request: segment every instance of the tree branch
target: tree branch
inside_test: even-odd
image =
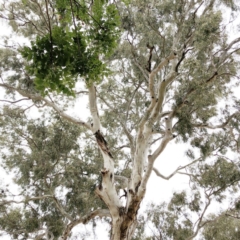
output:
[[[168,117],[170,118],[165,118],[165,124],[166,126],[165,131],[165,135],[161,142],[161,144],[159,146],[154,152],[151,156],[151,158],[152,158],[154,162],[156,159],[162,152],[165,148],[168,142],[174,138],[175,137],[172,133],[172,118]]]
[[[108,207],[111,214],[113,220],[118,219],[119,215],[119,209],[121,206],[120,200],[119,200],[114,183],[114,165],[113,156],[108,148],[107,143],[103,136],[101,132],[101,126],[97,106],[96,89],[93,83],[89,88],[89,102],[90,110],[93,122],[92,131],[96,137],[96,141],[103,157],[104,162],[104,166],[101,171],[102,177],[101,185],[96,188],[95,192],[105,203]]]
[[[18,102],[26,100],[31,100],[28,98],[24,98],[14,101],[4,100],[0,100],[2,102],[6,102],[12,104],[18,103]]]
[[[92,84],[89,88],[89,104],[90,110],[92,117],[93,124],[92,125],[92,129],[93,133],[96,133],[97,131],[101,131],[101,126],[99,116],[96,100],[96,89],[94,85]]]
[[[201,224],[203,220],[204,214],[205,216],[206,211],[208,208],[211,202],[211,200],[209,196],[207,196],[207,203],[205,205],[204,210],[203,210],[201,215],[199,219],[198,219],[196,223],[197,223],[197,227],[195,231],[191,236],[186,239],[186,240],[190,240],[194,239],[194,237],[198,234],[199,230],[206,224]]]
[[[240,37],[233,40],[233,41],[228,44],[228,46],[223,50],[228,51],[230,48],[231,50],[231,47],[235,44],[240,42]]]
[[[166,127],[165,135],[163,138],[159,146],[154,152],[153,154],[148,156],[148,162],[147,169],[142,181],[140,188],[139,194],[143,194],[146,190],[146,186],[149,178],[151,174],[153,169],[153,165],[156,159],[163,151],[167,145],[170,140],[173,139],[172,130],[172,126],[171,128],[172,123],[172,119],[171,118],[167,118],[165,119]]]
[[[172,60],[176,58],[177,54],[176,52],[172,52],[169,56],[162,60],[156,68],[150,73],[149,78],[150,81],[153,81],[154,78],[159,71],[171,61],[169,60]]]
[[[128,119],[129,111],[131,105],[136,93],[141,85],[142,83],[140,80],[137,86],[133,92],[133,93],[129,102],[128,103],[126,114],[125,122],[125,124]]]
[[[50,31],[51,25],[50,27],[48,23],[51,23],[49,22],[48,22],[44,15],[43,11],[41,6],[37,0],[30,0],[30,1],[35,3],[38,7],[41,13],[41,15],[39,17],[43,16],[42,17],[47,27],[48,31]],[[29,20],[29,22],[30,22],[35,26],[32,22],[32,20],[31,22],[28,18],[27,20]],[[46,10],[47,12],[47,9]],[[50,19],[49,20],[50,22]]]
[[[129,131],[126,126],[121,119],[118,119],[118,121],[122,127],[124,132],[126,135],[130,143],[131,148],[131,150],[134,145],[133,142],[134,144],[134,140],[133,137]],[[116,112],[116,109],[109,104],[103,97],[98,95],[99,98],[106,104],[108,108],[115,112]]]
[[[179,166],[174,172],[167,176],[165,176],[158,171],[159,170],[154,167],[153,168],[154,173],[155,172],[157,176],[162,178],[166,180],[168,180],[173,177],[176,173],[180,174],[184,174],[189,175],[189,174],[182,172],[177,172],[180,170],[184,169],[189,166],[201,160],[202,159],[201,157],[188,164],[183,166]]]
[[[228,119],[223,123],[218,125],[212,126],[214,125],[202,124],[192,123],[192,126],[199,128],[207,128],[211,129],[224,128],[235,116],[240,114],[240,112],[236,112],[234,113],[228,117]]]
[[[101,218],[104,217],[111,217],[109,210],[105,209],[100,209],[93,211],[86,215],[76,220],[75,220],[68,224],[62,236],[62,240],[67,240],[69,235],[70,234],[72,229],[77,225],[81,223],[86,224],[91,220],[97,216]]]
[[[46,105],[52,108],[62,117],[72,123],[86,127],[87,129],[91,129],[90,125],[87,123],[81,120],[76,119],[63,112],[57,105],[50,101],[38,94],[39,95],[28,93],[23,90],[22,89],[13,87],[7,84],[4,84],[0,83],[0,86],[5,88],[9,90],[12,90],[17,92],[21,95],[25,97],[27,97],[33,100],[36,100],[45,102]]]
[[[28,196],[23,200],[15,201],[17,200],[4,200],[0,201],[0,205],[8,205],[12,203],[19,204],[28,202],[36,200],[39,200],[47,198],[53,198],[53,195],[44,195],[42,196],[32,197],[28,197]]]
[[[170,71],[166,77],[166,79],[163,79],[163,80],[160,84],[158,91],[158,98],[153,110],[152,111],[149,119],[149,123],[152,124],[156,121],[157,117],[161,114],[162,110],[163,100],[164,102],[166,88],[169,86],[177,75],[178,74],[176,71],[177,60],[177,56],[178,55],[174,54],[173,63]]]
[[[148,81],[148,77],[145,71],[142,67],[137,61],[134,56],[134,62],[135,64],[139,69],[142,73],[145,79]]]
[[[59,203],[58,199],[54,196],[53,195],[53,199],[57,207],[63,216],[65,216],[68,220],[73,221],[74,219],[64,210],[63,206]]]
[[[153,117],[155,119],[159,113],[165,96],[165,90],[166,88],[174,78],[176,73],[175,74],[174,69],[176,64],[175,62],[174,66],[167,77],[167,81],[163,80],[160,85],[158,91],[158,97],[156,100],[155,95],[153,88],[154,84],[154,78],[158,72],[172,60],[177,58],[177,54],[178,53],[174,52],[169,55],[169,56],[162,60],[159,64],[149,75],[149,91],[151,95],[151,103],[148,108],[145,114],[142,118],[139,124],[139,128],[141,132],[142,131],[144,125],[150,117],[152,120],[150,120],[151,124],[153,123]]]

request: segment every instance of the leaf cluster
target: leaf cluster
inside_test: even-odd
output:
[[[230,162],[223,158],[219,158],[213,165],[206,164],[204,165],[202,170],[203,172],[199,180],[199,184],[204,187],[207,188],[211,188],[215,190],[217,194],[222,191],[226,189],[227,187],[239,182],[240,180],[240,172],[236,165],[234,163]]]
[[[88,85],[94,82],[98,83],[102,80],[103,76],[107,74],[107,68],[103,61],[104,57],[110,56],[116,45],[119,37],[119,20],[117,11],[115,5],[107,3],[101,0],[94,0],[92,5],[84,1],[76,1],[56,0],[56,9],[60,17],[60,24],[53,24],[49,26],[49,32],[44,36],[37,36],[35,40],[31,42],[31,47],[26,46],[20,51],[23,57],[31,63],[28,69],[29,73],[35,77],[34,83],[39,91],[44,94],[50,91],[62,92],[67,95],[73,95],[73,89],[79,77],[84,79]]]

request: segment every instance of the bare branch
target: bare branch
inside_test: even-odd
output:
[[[47,198],[53,198],[53,195],[41,195],[43,196],[31,197],[27,197],[23,200],[15,201],[17,200],[4,200],[0,201],[0,205],[8,205],[12,203],[19,204],[20,204],[32,201],[39,200]]]
[[[109,210],[105,209],[99,209],[94,211],[93,211],[86,215],[76,220],[75,220],[68,224],[62,236],[62,240],[67,240],[70,233],[72,229],[76,226],[81,223],[86,224],[91,220],[97,216],[101,218],[104,217],[111,217]]]
[[[203,124],[199,123],[201,124],[193,123],[192,126],[199,128],[207,128],[211,129],[224,128],[231,120],[232,119],[237,115],[240,114],[240,112],[236,112],[234,113],[228,117],[228,119],[223,123],[218,125],[212,126],[214,125]]]
[[[177,55],[174,55],[173,62],[171,69],[169,73],[166,78],[161,81],[158,91],[158,96],[156,104],[155,103],[149,119],[149,123],[151,124],[156,121],[156,120],[161,113],[162,111],[162,106],[164,101],[166,89],[170,85],[177,75],[178,74],[176,71],[177,59]]]
[[[80,91],[79,91],[74,94],[89,94],[89,92],[87,91],[82,91],[84,90]]]
[[[44,199],[49,198],[53,199],[56,204],[57,207],[61,213],[71,221],[73,221],[73,219],[63,208],[56,197],[53,195],[41,195],[43,196],[31,197],[27,197],[23,200],[18,201],[12,200],[1,201],[0,204],[1,205],[7,205],[12,203],[19,204],[28,202],[37,200],[41,200]]]
[[[128,120],[129,110],[131,105],[136,93],[141,85],[142,83],[140,80],[137,86],[133,92],[133,93],[129,102],[128,103],[126,115],[125,122]]]
[[[142,73],[145,79],[148,81],[148,76],[145,71],[135,58],[134,57],[134,62],[135,64],[139,69]]]
[[[201,228],[206,224],[203,223],[202,225],[203,219],[203,218],[211,202],[211,199],[208,195],[207,197],[207,201],[201,215],[200,216],[196,223],[197,223],[197,226],[195,231],[191,236],[186,239],[186,240],[190,240],[194,239],[194,238],[198,233]]]
[[[177,168],[174,172],[167,176],[162,175],[158,170],[158,168],[157,170],[154,166],[153,168],[154,173],[155,172],[157,176],[162,178],[166,180],[169,180],[171,178],[178,172],[179,168]]]
[[[231,47],[235,44],[240,42],[240,37],[233,40],[233,41],[228,44],[228,46],[223,50],[228,51],[230,48],[231,50]]]
[[[133,137],[129,131],[126,126],[121,119],[118,119],[118,121],[122,127],[124,132],[126,135],[130,143],[131,147],[132,150],[133,144]],[[103,97],[98,95],[99,98],[106,104],[108,108],[115,112],[116,112],[116,109],[109,104]]]
[[[161,142],[159,146],[154,152],[151,156],[151,158],[152,158],[154,162],[156,159],[162,152],[165,148],[169,141],[173,139],[175,137],[172,133],[172,118],[168,117],[170,118],[165,118],[165,122],[166,126],[165,135]]]
[[[63,207],[55,196],[53,196],[53,199],[57,207],[64,217],[65,216],[68,220],[73,221],[74,220],[64,209]]]
[[[197,162],[201,160],[202,159],[201,157],[197,159],[188,164],[183,166],[179,166],[176,170],[169,175],[167,176],[165,176],[158,171],[159,170],[154,167],[153,166],[153,170],[156,174],[158,176],[166,180],[168,180],[174,176],[174,175],[178,173],[178,174],[189,175],[188,173],[180,172],[178,171],[184,169],[189,166],[192,165]]]
[[[2,102],[6,102],[12,104],[18,103],[18,102],[26,100],[31,100],[28,98],[22,98],[24,99],[20,99],[15,101],[1,100],[0,101]]]
[[[51,26],[50,25],[49,15],[47,13],[48,17],[47,15],[48,19],[48,22],[47,20],[47,19],[46,19],[41,6],[37,0],[30,0],[30,1],[35,3],[38,7],[41,13],[42,14],[38,17],[42,17],[43,18],[48,30],[50,30]],[[31,23],[35,26],[32,21],[28,21]],[[46,2],[45,0],[45,3],[47,6]],[[48,9],[45,10],[48,11]]]
[[[21,95],[25,97],[27,97],[33,100],[36,100],[45,102],[47,106],[51,107],[52,108],[62,117],[70,122],[74,123],[75,124],[81,125],[87,128],[87,129],[91,129],[90,125],[87,123],[81,120],[76,119],[63,112],[57,105],[50,101],[40,95],[28,93],[23,90],[22,89],[13,87],[7,84],[1,84],[0,82],[0,86],[5,88],[11,90],[18,92]]]
[[[52,41],[52,30],[50,18],[48,10],[48,0],[45,0],[46,10],[47,17],[48,21],[48,24],[50,36],[51,44],[53,44]]]
[[[165,95],[165,90],[168,85],[172,82],[174,78],[177,74],[175,71],[175,68],[177,63],[175,61],[174,63],[171,70],[166,79],[165,79],[160,83],[158,91],[158,95],[155,99],[155,94],[153,89],[154,85],[154,78],[158,72],[172,60],[177,58],[177,54],[178,53],[174,52],[169,55],[169,56],[162,60],[159,64],[149,75],[149,91],[151,95],[151,103],[148,108],[145,114],[142,118],[139,124],[139,130],[142,131],[145,123],[150,119],[149,122],[151,125],[155,121],[160,112]]]
[[[109,209],[114,220],[119,217],[119,208],[121,207],[121,203],[117,195],[116,189],[114,183],[114,163],[112,154],[108,148],[107,143],[102,134],[100,128],[101,126],[97,106],[96,89],[93,83],[89,88],[89,102],[90,110],[93,121],[92,130],[96,138],[96,141],[101,152],[104,162],[104,167],[101,171],[102,177],[101,185],[96,188],[95,192],[106,204],[109,208]]]
[[[142,181],[140,188],[141,189],[139,192],[141,195],[144,191],[145,193],[147,183],[150,176],[152,172],[154,162],[158,156],[162,153],[165,148],[170,140],[173,139],[173,136],[171,132],[172,129],[171,125],[172,123],[172,119],[171,118],[167,118],[165,119],[166,123],[166,128],[165,135],[162,140],[159,146],[155,151],[153,154],[148,156],[148,162],[147,169]]]

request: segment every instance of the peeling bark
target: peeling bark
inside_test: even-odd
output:
[[[98,145],[105,154],[107,154],[110,158],[114,158],[113,157],[109,149],[108,148],[107,143],[100,131],[99,129],[94,135],[95,135]]]

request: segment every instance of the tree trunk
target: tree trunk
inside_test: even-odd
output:
[[[138,210],[140,206],[141,200],[137,195],[134,195],[127,211],[128,212],[124,212],[125,209],[123,208],[119,210],[119,217],[115,218],[112,219],[112,227],[111,240],[130,240],[132,237],[137,224],[137,216]]]

